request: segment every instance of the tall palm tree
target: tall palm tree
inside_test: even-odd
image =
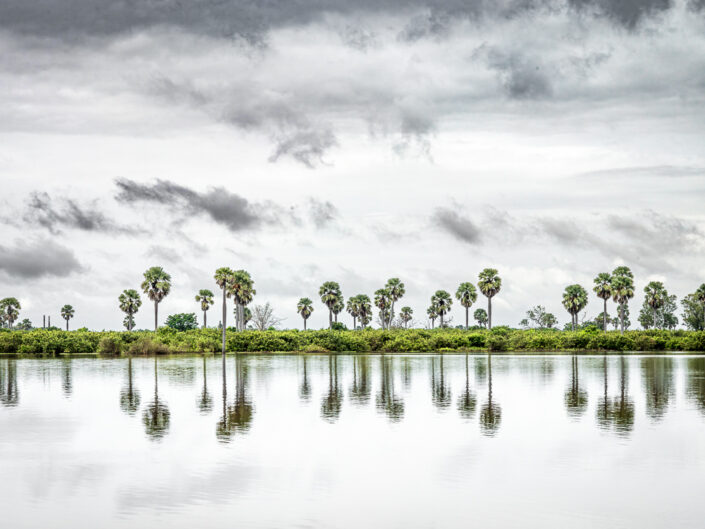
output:
[[[465,327],[467,331],[469,327],[469,309],[477,299],[477,291],[474,285],[469,282],[462,282],[459,286],[455,294],[460,303],[465,309]]]
[[[11,330],[14,322],[18,319],[21,308],[20,302],[14,297],[9,297],[3,299],[0,303],[0,314],[8,324],[8,326]]]
[[[326,305],[329,310],[329,328],[332,328],[333,318],[333,307],[342,299],[342,295],[339,284],[333,281],[327,281],[322,284],[319,290],[319,295],[322,302]]]
[[[229,285],[230,292],[236,304],[236,311],[239,316],[236,323],[236,327],[240,331],[244,330],[246,324],[244,310],[245,306],[251,302],[256,292],[254,288],[254,283],[249,273],[244,270],[238,270],[233,273],[232,281]]]
[[[696,291],[695,290],[694,296],[697,301],[703,305],[703,328],[705,328],[705,283],[700,285]]]
[[[612,274],[612,280],[611,284],[613,300],[619,304],[620,333],[624,334],[624,310],[629,300],[634,297],[634,292],[633,275],[630,269],[625,266],[616,267]]]
[[[479,275],[478,288],[488,299],[488,328],[492,329],[492,306],[491,301],[494,296],[500,291],[502,282],[501,278],[498,275],[498,270],[491,268],[485,268]]]
[[[342,312],[343,311],[345,307],[344,298],[341,296],[332,308],[332,310],[334,317],[334,322],[337,323],[338,321],[338,314]]]
[[[155,328],[155,332],[158,328],[158,304],[169,294],[171,286],[171,277],[162,267],[156,266],[148,269],[144,274],[144,279],[141,285],[143,292],[147,294],[148,298],[154,302]]]
[[[438,306],[433,303],[428,307],[427,311],[427,315],[431,321],[431,328],[433,329],[435,326],[435,320],[438,316]]]
[[[128,331],[132,330],[134,326],[134,314],[136,314],[142,303],[139,293],[133,289],[125,289],[118,299],[120,310],[124,312],[127,316],[126,317]]]
[[[652,311],[653,327],[656,328],[657,324],[657,311],[664,305],[668,298],[668,294],[662,282],[650,281],[644,289],[646,303],[651,307]]]
[[[359,315],[360,309],[360,303],[359,296],[351,296],[347,302],[346,311],[352,316],[353,320],[353,330],[357,329],[357,319]]]
[[[304,331],[307,330],[307,320],[311,315],[314,310],[312,300],[306,297],[300,299],[297,305],[297,311],[301,316],[303,320],[304,324]]]
[[[232,283],[234,274],[233,270],[228,267],[221,267],[216,270],[214,277],[216,284],[221,288],[223,293],[222,310],[222,320],[221,324],[222,328],[222,354],[225,355],[226,345],[226,327],[227,305],[226,298],[231,296],[229,285]]]
[[[207,289],[201,289],[195,297],[195,302],[200,302],[203,313],[203,328],[205,329],[207,326],[207,312],[211,306],[214,302],[214,296],[213,292]]]
[[[400,310],[400,316],[405,326],[405,328],[408,328],[408,322],[412,320],[413,316],[413,311],[410,307],[406,306]]]
[[[480,326],[485,327],[487,323],[488,319],[488,317],[487,313],[484,309],[480,308],[479,308],[474,311],[473,318],[474,316],[474,318]]]
[[[577,322],[577,314],[587,305],[588,295],[584,288],[578,284],[570,285],[565,288],[562,302],[567,311],[571,314],[571,324],[572,330],[575,330]]]
[[[394,312],[395,302],[402,298],[405,293],[405,286],[399,278],[391,278],[386,282],[385,288],[388,292],[388,296],[391,302],[390,309],[388,315],[388,323],[387,327],[389,328],[394,318]]]
[[[74,308],[70,305],[66,304],[61,308],[60,313],[63,319],[65,319],[66,323],[66,329],[68,332],[69,328],[69,320],[74,317],[74,312],[75,314]]]
[[[607,302],[612,296],[612,288],[611,283],[612,279],[610,274],[604,272],[597,275],[594,280],[594,287],[593,289],[597,296],[603,300],[603,326],[604,332],[607,332]]]
[[[372,318],[372,304],[370,299],[367,295],[361,294],[357,296],[358,310],[358,316],[360,323],[361,328],[365,328],[370,322]]]
[[[437,313],[440,318],[440,323],[441,329],[444,325],[444,316],[449,312],[452,305],[452,298],[448,292],[443,290],[438,290],[431,298],[432,305],[435,305],[437,309]]]
[[[380,320],[382,324],[382,329],[387,329],[388,315],[391,305],[391,300],[389,296],[389,293],[386,288],[376,290],[374,300],[375,306],[379,309],[380,313]]]

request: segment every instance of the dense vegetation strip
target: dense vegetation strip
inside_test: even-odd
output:
[[[536,329],[520,330],[498,327],[491,330],[435,329],[368,329],[360,331],[330,330],[288,331],[265,331],[228,329],[226,333],[226,351],[231,352],[418,352],[480,350],[501,351],[561,351],[565,350],[622,351],[705,351],[705,331],[666,330],[627,331],[623,334],[617,331],[601,332],[594,328],[574,332]],[[122,332],[110,331],[97,332],[85,330],[70,331],[44,330],[18,331],[0,330],[0,354],[17,354],[31,356],[54,356],[67,354],[133,355],[179,353],[210,353],[220,351],[222,335],[219,329],[202,329],[179,331],[169,328],[160,328],[157,332],[147,331]]]

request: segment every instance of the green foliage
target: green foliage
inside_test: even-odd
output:
[[[346,325],[340,322],[334,322],[332,325],[331,329],[334,330],[340,331],[347,330],[347,329]]]
[[[198,328],[198,322],[195,313],[181,313],[168,316],[166,323],[167,327],[180,331],[184,331]]]

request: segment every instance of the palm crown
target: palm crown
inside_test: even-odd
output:
[[[610,298],[612,296],[611,275],[603,272],[597,275],[594,280],[594,291],[598,297],[605,300]]]
[[[207,289],[201,289],[195,297],[195,301],[201,303],[201,311],[207,311],[214,302],[214,296],[213,292]]]
[[[63,319],[68,320],[74,317],[74,312],[75,314],[74,308],[70,305],[67,304],[62,307],[60,312]]]
[[[441,318],[450,311],[450,308],[452,304],[452,299],[450,295],[447,291],[442,290],[438,290],[431,298],[432,305],[435,305],[437,308],[437,313]]]
[[[297,312],[301,315],[303,319],[308,319],[311,315],[314,310],[313,305],[313,301],[305,297],[300,299],[297,305]]]
[[[652,281],[644,288],[645,300],[652,309],[656,310],[662,307],[668,297],[668,293],[666,291],[662,282]]]
[[[142,290],[149,298],[149,299],[158,303],[162,300],[169,294],[171,286],[171,277],[162,267],[156,266],[148,269],[144,274],[144,279],[141,285]]]
[[[460,284],[456,292],[456,297],[462,306],[468,308],[477,300],[477,291],[475,287],[471,282],[465,282]]]
[[[501,290],[502,279],[498,276],[498,272],[496,269],[486,268],[479,275],[478,287],[484,296],[490,298],[497,294]]]

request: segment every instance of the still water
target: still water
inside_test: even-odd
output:
[[[48,360],[0,359],[0,526],[4,528],[250,528],[452,528],[456,527],[529,528],[701,528],[705,526],[705,357],[639,356],[476,356],[472,355],[350,356],[343,355],[277,356],[256,355],[221,358],[182,357],[170,358]]]

